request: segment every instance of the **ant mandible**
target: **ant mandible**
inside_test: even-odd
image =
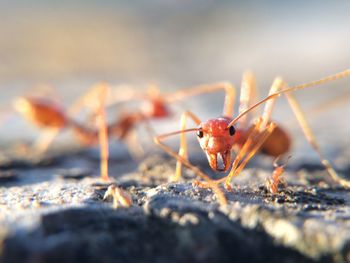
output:
[[[226,93],[224,105],[223,116],[203,122],[193,113],[189,111],[183,113],[181,119],[181,126],[179,131],[159,135],[154,138],[155,143],[170,155],[177,159],[176,171],[172,181],[180,180],[182,164],[195,172],[206,183],[196,182],[200,186],[209,187],[213,189],[220,204],[227,205],[227,200],[219,185],[223,183],[227,190],[232,190],[231,182],[233,177],[237,176],[242,171],[249,161],[258,151],[276,158],[287,153],[290,147],[291,141],[286,131],[270,120],[276,98],[282,94],[286,95],[288,101],[300,125],[307,140],[318,155],[326,170],[333,180],[346,187],[350,187],[350,182],[341,178],[321,152],[314,135],[308,124],[299,104],[291,91],[312,87],[350,75],[350,69],[321,79],[304,84],[290,87],[280,78],[275,79],[270,89],[269,95],[255,104],[250,105],[255,93],[255,81],[252,73],[244,73],[241,90],[239,113],[237,117],[233,118],[233,110],[235,89],[230,83],[222,83],[203,86],[196,89],[205,92],[215,91],[218,87],[225,87]],[[206,155],[210,166],[214,171],[225,172],[230,169],[229,173],[221,179],[216,180],[212,179],[206,174],[188,161],[188,153],[185,132],[196,132],[199,143]],[[161,141],[166,138],[180,133],[180,146],[178,154]],[[254,123],[249,126],[247,119],[249,113],[265,102],[266,104],[262,116],[256,119]],[[196,128],[186,129],[187,118],[191,119],[197,126]],[[235,148],[240,149],[231,163],[231,151]],[[277,166],[275,171],[280,177],[283,167]]]

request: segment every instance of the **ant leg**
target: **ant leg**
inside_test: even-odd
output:
[[[100,86],[100,94],[98,94],[97,117],[97,124],[99,128],[98,139],[99,137],[100,148],[101,164],[100,162],[101,179],[105,181],[109,181],[108,168],[109,149],[108,138],[108,131],[106,121],[106,113],[104,108],[105,106],[105,101],[107,97],[108,89],[108,87],[104,86]]]
[[[126,138],[129,151],[135,159],[139,159],[144,153],[144,151],[137,139],[137,136],[135,131],[131,130]],[[184,130],[186,127],[186,118],[189,117],[198,125],[200,121],[193,113],[189,112],[186,112],[182,114],[181,121],[181,130]],[[156,134],[148,118],[143,118],[142,121],[146,128],[146,130],[148,134],[151,138],[155,138]],[[184,157],[187,158],[187,148],[186,139],[184,135],[185,134],[181,134],[181,138],[179,154]],[[177,181],[180,179],[181,175],[181,164],[179,161],[177,164],[176,172],[171,181]],[[186,153],[183,156],[182,152]]]
[[[264,130],[269,122],[270,121],[273,109],[274,106],[276,101],[276,97],[267,101],[265,105],[262,117],[262,122],[260,126],[260,130]],[[281,78],[277,77],[274,81],[269,91],[269,95],[271,95],[277,93],[283,87],[284,83]]]
[[[250,71],[246,71],[243,75],[240,93],[240,98],[239,113],[241,113],[245,111],[249,108],[251,107],[252,103],[256,101],[257,96],[256,81],[254,76]],[[240,120],[240,124],[243,130],[244,129],[248,126],[250,120],[248,118],[249,114],[243,116]],[[256,115],[256,111],[253,111],[253,116]]]
[[[43,131],[43,132],[37,139],[34,143],[33,147],[37,152],[38,154],[42,154],[46,152],[49,147],[52,143],[53,141],[60,132],[61,130],[61,128],[53,128]]]
[[[180,130],[185,130],[186,128],[187,118],[189,117],[193,120],[196,125],[200,125],[201,121],[198,117],[191,112],[189,111],[185,111],[181,116],[181,121]],[[178,155],[187,160],[188,158],[188,152],[186,138],[186,134],[181,132],[180,137],[180,146],[179,150]],[[175,174],[171,179],[171,181],[179,181],[181,177],[182,171],[182,162],[178,160],[176,164],[176,170]]]
[[[129,133],[126,138],[127,140],[127,144],[129,151],[134,159],[136,160],[141,159],[142,155],[143,157],[145,153],[145,151],[138,139],[137,133],[134,129],[127,132]],[[156,135],[156,133],[153,128],[150,122],[149,118],[146,117],[142,119],[142,121],[141,125],[143,124],[147,133],[147,134],[152,140]]]
[[[282,184],[285,188],[286,184],[286,183],[284,179],[282,178],[281,177],[284,172],[284,169],[288,162],[291,157],[292,156],[288,156],[288,158],[286,162],[284,164],[280,165],[278,164],[278,160],[279,160],[281,156],[278,156],[275,160],[273,164],[273,165],[275,168],[273,172],[272,177],[268,179],[266,179],[266,187],[270,193],[274,194],[277,193],[279,185],[281,185]]]
[[[88,90],[85,94],[81,96],[67,108],[67,115],[73,117],[77,115],[81,110],[81,109],[86,107],[95,110],[99,108],[100,106],[100,102],[95,98],[99,98],[99,97],[102,93],[107,92],[104,90],[111,90],[110,86],[106,83],[98,83]],[[106,97],[105,102],[105,104],[107,99]]]
[[[273,109],[276,101],[276,97],[275,97],[266,102],[264,110],[262,116],[261,120],[256,127],[259,127],[259,132],[263,132],[264,130],[268,129],[267,126],[269,125]],[[273,94],[279,91],[280,91],[284,84],[284,83],[281,78],[280,79],[279,77],[274,80],[272,85],[269,91],[269,95]],[[253,157],[254,153],[249,159],[247,156],[247,161],[243,161],[241,165],[242,167],[241,169],[233,166],[233,169],[234,173],[235,174],[230,174],[231,178],[236,175],[238,175],[245,165],[244,162],[247,163],[248,160]],[[259,149],[262,144],[267,138],[267,137],[264,139],[258,139],[259,143],[261,143],[259,147],[257,148],[256,148],[255,152]],[[227,187],[230,183],[230,177],[226,182]],[[243,147],[241,151],[245,152],[244,148]],[[270,133],[268,133],[269,136],[272,132],[273,128]],[[247,109],[243,109],[243,111],[241,112],[243,112]]]
[[[105,107],[111,106],[117,103],[121,103],[131,101],[138,101],[147,100],[147,93],[141,92],[135,88],[129,85],[124,84],[113,87],[104,83],[98,83],[93,86],[82,96],[72,103],[68,110],[68,115],[73,116],[77,115],[80,112],[81,108],[87,107],[92,108],[96,108],[96,97],[100,94],[101,90],[101,86],[107,87],[110,90],[108,98],[106,98]]]
[[[241,151],[234,161],[234,164],[229,173],[225,179],[225,186],[228,190],[232,189],[231,185],[231,181],[233,177],[237,176],[244,168],[253,156],[255,155],[262,145],[271,134],[276,126],[274,123],[270,122],[265,129],[261,131],[261,126],[264,120],[259,119],[255,126],[254,130],[250,135],[247,141],[249,143],[253,146],[249,147],[245,147],[244,145]],[[250,148],[249,150],[246,148]],[[244,155],[244,159],[242,158]],[[243,161],[240,160],[243,159]]]
[[[298,121],[307,140],[311,146],[316,152],[318,155],[321,162],[325,168],[326,170],[333,180],[341,185],[346,187],[350,187],[350,181],[347,180],[340,177],[334,169],[331,164],[325,157],[321,151],[314,134],[313,133],[300,106],[295,97],[291,92],[290,92],[285,93],[285,94],[292,109]]]
[[[237,155],[233,162],[231,170],[235,170],[239,164],[242,159],[243,159],[247,152],[249,152],[252,147],[252,145],[254,142],[254,138],[258,135],[259,131],[255,128],[257,127],[255,125],[254,127],[250,133],[249,133],[247,138],[241,149],[239,150]]]
[[[119,85],[111,88],[111,93],[106,103],[107,108],[108,107],[119,103],[123,103],[131,101],[138,102],[151,101],[154,99],[159,100],[157,99],[162,99],[162,95],[157,85],[153,84],[149,84],[145,92],[144,89],[136,88],[130,85],[122,84],[124,85]]]
[[[167,137],[174,135],[174,133],[171,133],[167,134],[159,135],[155,137],[154,138],[154,142],[167,153],[179,161],[188,168],[190,169],[202,179],[206,181],[207,182],[207,186],[213,190],[217,198],[218,202],[222,205],[227,205],[227,200],[223,192],[215,181],[214,181],[202,171],[197,167],[192,164],[186,159],[181,156],[174,151],[168,146],[163,143],[162,140]],[[188,131],[195,131],[195,129],[190,129],[192,130],[185,130]]]
[[[223,114],[225,117],[232,118],[234,111],[233,111],[236,94],[235,87],[231,84],[227,82],[205,85],[181,89],[172,93],[164,94],[165,102],[170,103],[201,94],[215,92],[221,90],[225,90],[225,97]]]
[[[249,133],[245,142],[241,148],[238,152],[232,164],[232,166],[229,174],[226,176],[220,179],[216,180],[218,182],[222,182],[226,181],[225,187],[229,190],[231,189],[229,182],[232,180],[233,175],[233,171],[235,171],[243,158],[249,153],[254,146],[254,142],[257,141],[257,136],[258,136],[260,132],[258,128],[258,123],[261,123],[262,119],[263,118],[259,118]]]
[[[256,140],[256,142],[252,149],[250,151],[245,158],[237,168],[235,171],[235,176],[239,174],[244,168],[249,161],[256,153],[260,148],[261,146],[272,132],[273,130],[276,126],[274,123],[270,123],[268,127],[262,132]]]

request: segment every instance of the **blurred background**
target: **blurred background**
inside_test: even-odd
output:
[[[97,81],[107,81],[113,84],[127,83],[143,89],[150,83],[157,83],[162,90],[172,90],[182,87],[227,80],[239,87],[243,71],[250,69],[255,73],[261,97],[266,95],[274,77],[281,76],[291,85],[310,81],[346,69],[350,67],[350,2],[346,0],[334,1],[228,1],[200,0],[148,0],[126,1],[117,0],[83,1],[0,1],[0,77],[1,105],[6,105],[16,96],[28,94],[38,86],[47,85],[52,87],[66,106]],[[326,138],[327,147],[339,141],[348,142],[349,123],[341,117],[350,111],[346,103],[316,116],[310,116],[310,121],[320,138]],[[301,91],[297,94],[306,110],[349,91],[350,82],[350,77],[322,87]],[[1,139],[6,140],[25,136],[34,138],[38,134],[38,130],[19,119],[5,121],[1,128]],[[219,115],[222,110],[222,95],[211,97],[213,103],[208,108],[206,97],[192,99],[186,103],[185,109],[191,109],[202,118]],[[280,100],[274,116],[280,122],[290,126],[292,132],[297,137],[301,135],[285,100]],[[171,121],[171,125],[178,128],[178,123]],[[306,141],[301,140],[301,147]]]

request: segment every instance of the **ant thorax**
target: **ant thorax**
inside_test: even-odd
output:
[[[235,133],[235,128],[232,126],[228,127],[231,119],[224,117],[218,117],[220,118],[211,119],[205,122],[203,122],[199,125],[197,133],[197,137],[201,147],[206,154],[208,159],[209,164],[212,169],[216,171],[226,171],[229,169],[231,162],[231,149],[235,141],[234,137]]]

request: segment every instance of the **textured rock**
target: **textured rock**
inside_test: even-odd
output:
[[[12,169],[16,176],[16,180],[0,181],[1,262],[25,261],[30,262],[60,262],[64,261],[107,262],[229,262],[238,261],[301,262],[324,261],[344,262],[350,259],[350,192],[330,182],[323,171],[302,171],[297,174],[291,170],[286,172],[285,176],[290,185],[276,194],[270,194],[263,184],[272,171],[248,168],[235,181],[234,190],[226,194],[230,204],[226,207],[220,207],[216,202],[216,198],[210,189],[202,189],[194,186],[188,181],[177,183],[166,183],[174,168],[173,161],[162,157],[152,156],[140,164],[138,169],[126,174],[110,166],[121,175],[116,180],[117,185],[132,195],[134,204],[131,208],[113,209],[111,202],[103,202],[103,197],[108,185],[102,183],[94,176],[98,171],[98,162],[88,167],[69,168],[73,159],[81,161],[88,157],[83,154],[73,155],[61,159],[58,164],[39,166],[34,164],[24,169],[12,165]],[[185,177],[193,177],[192,172],[187,172]],[[309,178],[316,184],[310,185]]]

